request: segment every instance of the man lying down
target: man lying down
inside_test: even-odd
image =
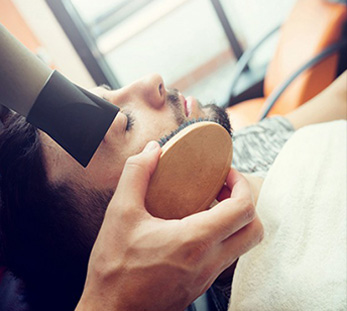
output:
[[[184,99],[177,91],[167,91],[160,76],[152,75],[119,90],[113,91],[103,88],[97,88],[94,92],[120,107],[123,111],[118,114],[104,140],[87,168],[83,169],[64,151],[47,136],[30,125],[22,117],[8,112],[0,117],[4,125],[0,135],[1,210],[1,235],[2,257],[5,265],[15,274],[24,279],[28,292],[28,299],[35,310],[45,310],[48,304],[51,310],[73,310],[81,294],[86,274],[89,255],[102,221],[105,210],[116,186],[125,162],[128,157],[141,151],[149,140],[156,140],[168,134],[189,119],[207,117],[216,119],[228,129],[230,127],[226,113],[214,105],[202,108],[194,98]],[[266,120],[256,125],[239,131],[234,134],[234,155],[233,166],[243,172],[264,176],[284,144],[294,130],[308,124],[333,120],[345,117],[346,73],[325,91],[295,111],[284,117],[278,117]],[[230,289],[230,280],[221,277],[211,289],[219,307],[226,309]],[[256,195],[259,184],[257,177],[246,175]]]

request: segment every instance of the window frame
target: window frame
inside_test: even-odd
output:
[[[78,54],[97,85],[107,84],[114,89],[120,88],[121,86],[115,75],[99,50],[95,41],[82,19],[73,5],[69,0],[46,0],[46,2],[52,11],[64,31]]]
[[[131,2],[126,0],[114,7],[111,11],[101,15],[88,27],[81,17],[71,0],[45,0],[47,4],[55,16],[93,79],[97,85],[107,84],[114,89],[119,89],[121,85],[114,72],[106,61],[105,57],[98,47],[96,40],[101,35],[110,30],[110,26],[102,30],[98,33],[93,27],[97,27],[97,23],[101,21],[103,16],[107,16],[114,15],[117,10],[121,10]],[[231,26],[220,1],[221,0],[210,0],[229,42],[231,49],[237,60],[241,57],[244,51],[235,34]],[[126,14],[118,19],[113,23],[111,28],[115,26],[129,16],[142,8],[154,0],[136,0],[132,0],[135,4],[132,9]],[[245,70],[249,69],[246,66]]]

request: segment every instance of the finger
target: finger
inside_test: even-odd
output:
[[[237,259],[259,243],[262,239],[263,235],[263,228],[258,216],[252,222],[227,239],[219,243],[206,248],[205,246],[196,248],[199,249],[206,249],[207,251],[203,253],[203,260],[199,261],[200,266],[201,264],[200,278],[213,281],[224,271],[232,265]]]
[[[219,193],[217,198],[219,202],[224,200],[230,197],[230,193],[233,192],[233,196],[237,196],[238,194],[239,189],[243,189],[242,184],[244,180],[243,176],[236,170],[232,168],[231,167],[229,173],[227,176],[226,180],[226,184],[224,185]],[[242,185],[241,186],[241,187],[238,186]]]
[[[226,182],[227,187],[231,190],[231,198],[248,196],[252,197],[251,189],[248,184],[248,182],[242,174],[236,170],[232,168],[231,167],[229,174],[227,175]],[[247,184],[248,186],[245,185]]]
[[[213,247],[208,254],[205,259],[205,266],[211,264],[214,268],[213,272],[216,274],[210,276],[215,278],[219,275],[224,271],[232,266],[240,256],[244,255],[247,252],[260,243],[263,237],[263,228],[260,221],[257,216],[252,222],[240,230],[232,236],[226,240],[221,242]]]
[[[112,205],[112,201],[117,200],[117,205],[121,207],[123,206],[127,208],[134,207],[144,206],[144,201],[149,181],[157,165],[161,150],[159,144],[151,140],[140,154],[130,157],[126,162],[115,193],[110,205]]]
[[[210,241],[218,242],[227,238],[252,221],[255,216],[255,209],[249,185],[245,178],[235,170],[227,176],[227,183],[228,187],[232,187],[231,197],[219,203],[210,210],[201,212],[187,217],[181,220],[189,223],[190,228],[196,232],[196,236],[201,239],[206,239]]]
[[[223,186],[217,197],[217,200],[220,202],[230,197],[231,193],[231,190],[225,185],[223,185]]]
[[[264,234],[264,230],[261,222],[258,216],[251,222],[247,225],[230,237],[222,242],[218,257],[225,261],[225,268],[229,267],[236,259],[243,255],[257,245],[263,240]]]

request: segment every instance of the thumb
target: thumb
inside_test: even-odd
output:
[[[154,141],[150,141],[146,146],[142,152],[134,156],[128,158],[125,165],[121,176],[114,196],[112,200],[116,200],[119,207],[133,208],[136,207],[143,207],[149,181],[157,166],[161,149],[158,143]]]

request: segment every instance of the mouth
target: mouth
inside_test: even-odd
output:
[[[185,116],[188,117],[189,113],[187,106],[187,101],[184,96],[180,93],[179,92],[179,97],[180,103],[183,109]]]
[[[194,97],[190,96],[189,95],[186,99],[182,94],[179,94],[180,101],[184,111],[185,116],[188,118],[192,115],[193,109],[196,109],[194,108],[197,104],[197,100]]]

